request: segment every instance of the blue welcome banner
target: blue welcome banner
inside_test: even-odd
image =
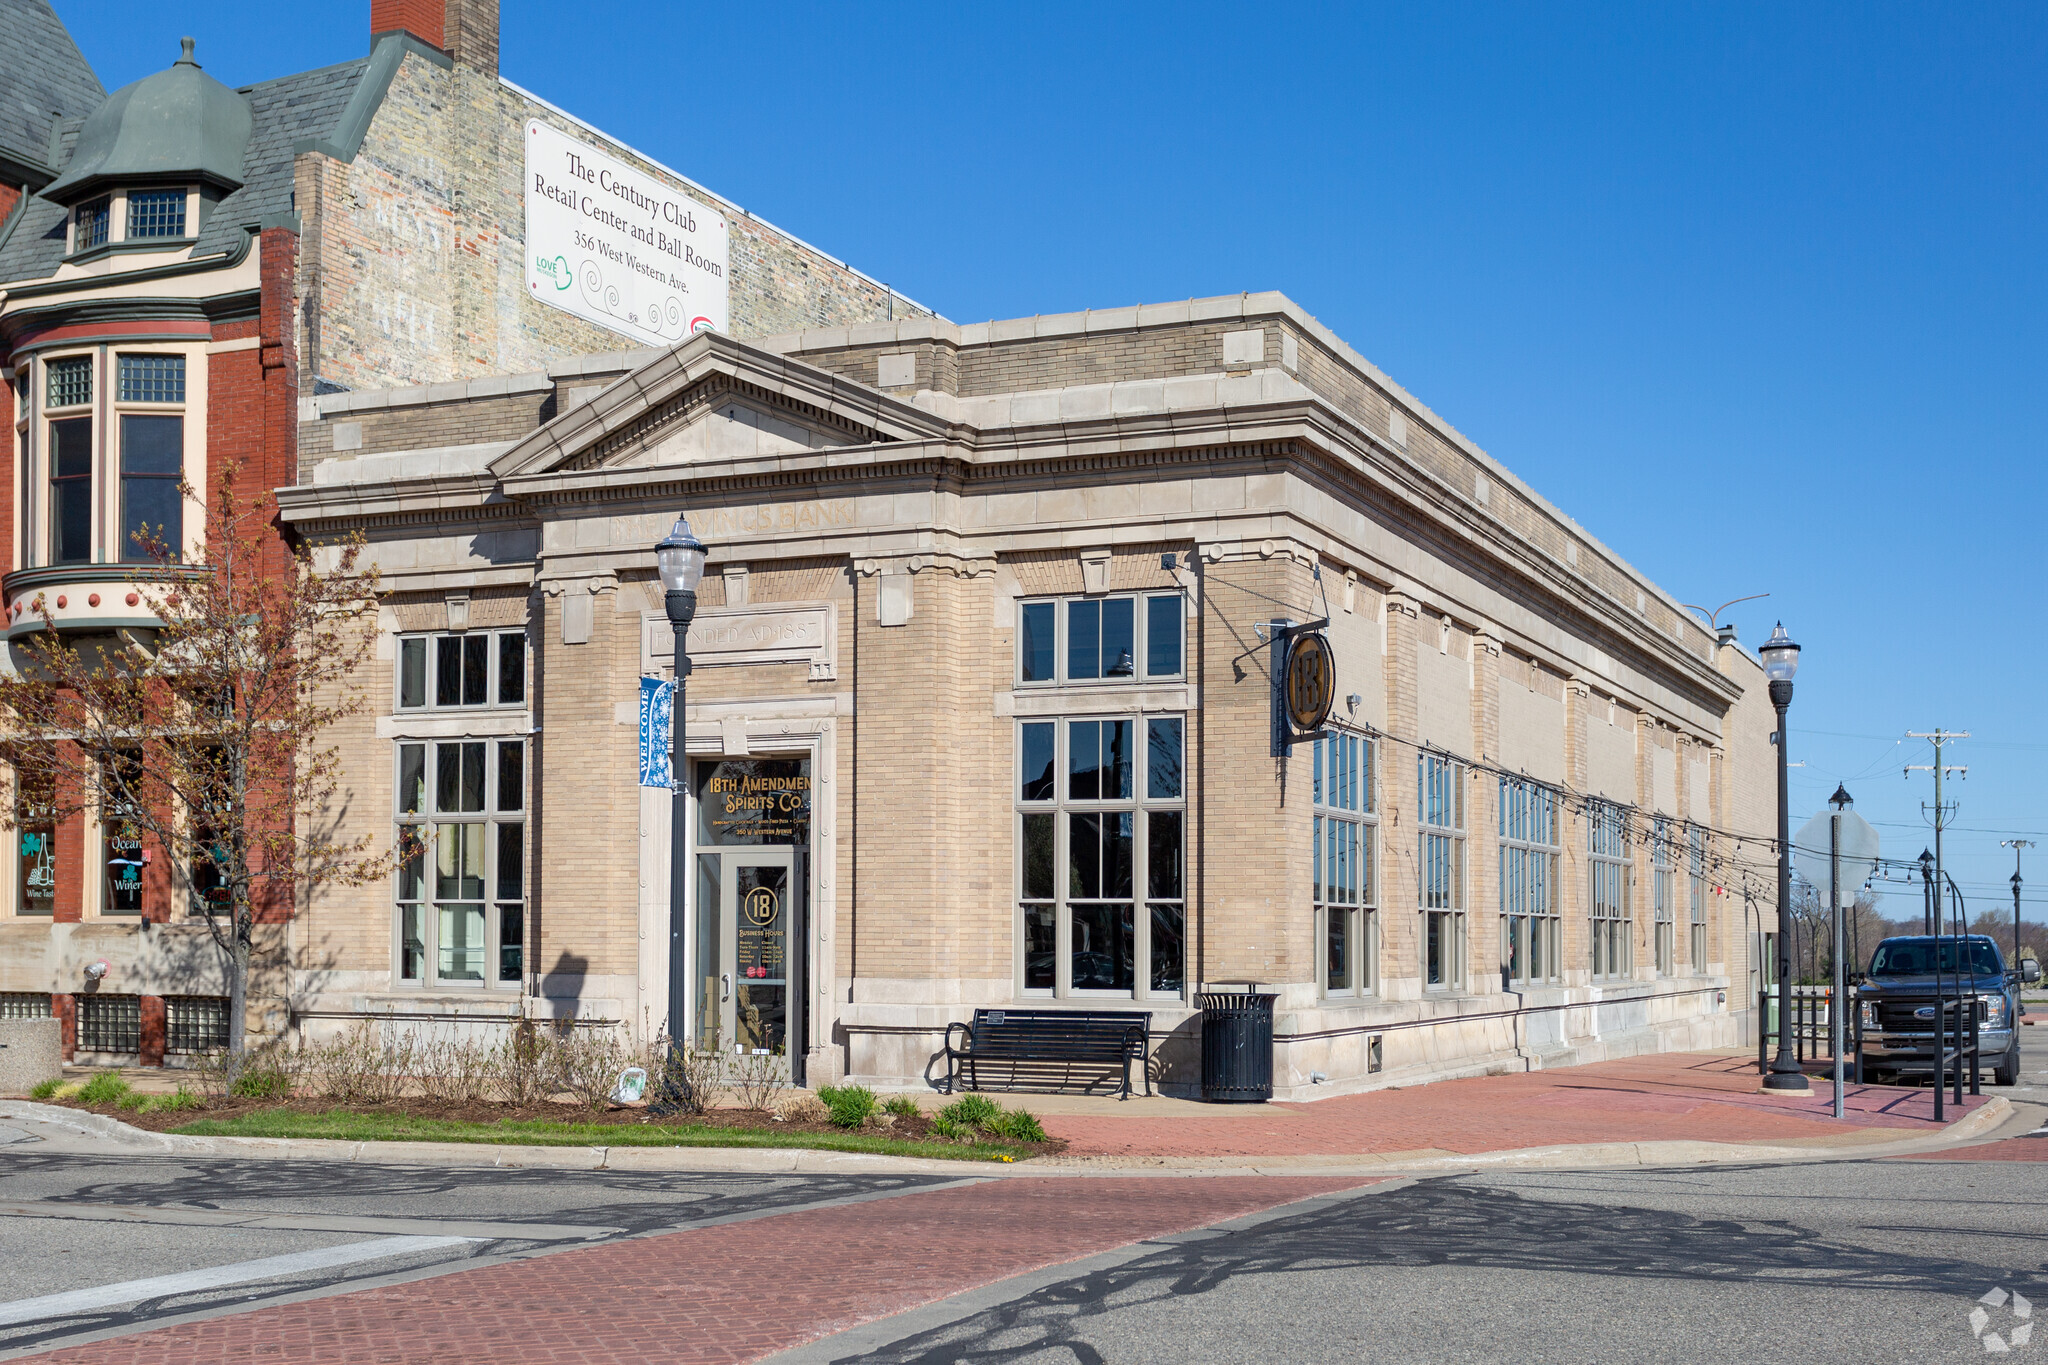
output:
[[[639,716],[639,783],[644,787],[671,788],[675,785],[671,762],[674,684],[654,677],[643,676],[640,680]]]

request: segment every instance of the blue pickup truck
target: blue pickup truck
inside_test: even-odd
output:
[[[1935,1011],[1930,995],[1960,990],[1976,997],[1979,1026],[1979,1057],[1992,1068],[1995,1085],[2015,1085],[2020,1067],[2018,1028],[2020,986],[2040,980],[2040,963],[2023,959],[2017,971],[2007,969],[1996,941],[1987,936],[1973,935],[1960,937],[1907,936],[1884,939],[1874,951],[1868,975],[1858,985],[1864,1079],[1874,1082],[1935,1071]]]

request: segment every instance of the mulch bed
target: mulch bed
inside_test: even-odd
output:
[[[104,1115],[141,1129],[164,1132],[201,1120],[229,1120],[261,1112],[279,1111],[318,1115],[344,1107],[357,1114],[490,1124],[505,1120],[634,1127],[685,1127],[842,1135],[851,1134],[938,1143],[957,1141],[931,1134],[931,1115],[893,1116],[889,1127],[869,1126],[847,1131],[825,1122],[781,1122],[765,1111],[722,1107],[697,1116],[651,1117],[644,1104],[591,1110],[575,1103],[549,1102],[520,1106],[492,1101],[452,1102],[409,1097],[378,1106],[348,1107],[329,1099],[311,1098],[287,1100],[232,1098],[209,1101],[204,1108],[141,1112],[124,1110],[117,1104],[85,1104],[72,1097],[49,1102]],[[982,1136],[968,1141],[997,1142],[1037,1155],[1051,1155],[1066,1149],[1063,1138],[1031,1143]]]

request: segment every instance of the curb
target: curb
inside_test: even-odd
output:
[[[0,1101],[0,1117],[28,1118],[134,1148],[170,1155],[431,1167],[814,1174],[919,1174],[965,1178],[1279,1175],[1382,1175],[1498,1169],[1580,1169],[1742,1164],[1787,1164],[1919,1154],[1965,1143],[2006,1122],[2014,1107],[2004,1096],[1997,1096],[1941,1131],[1851,1147],[1792,1147],[1679,1140],[1574,1144],[1474,1153],[1236,1157],[1053,1157],[1025,1164],[929,1159],[798,1149],[550,1146],[439,1142],[358,1142],[338,1140],[184,1136],[153,1133],[92,1112],[25,1101]]]

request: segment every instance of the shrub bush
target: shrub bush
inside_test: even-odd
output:
[[[915,1099],[907,1095],[898,1094],[891,1097],[886,1101],[883,1107],[886,1112],[901,1118],[916,1117],[920,1111]]]
[[[205,1108],[205,1101],[201,1095],[180,1084],[173,1094],[154,1096],[148,1108],[152,1111],[181,1111]]]
[[[497,1047],[480,1039],[470,1037],[429,1043],[421,1047],[416,1079],[423,1097],[447,1103],[468,1104],[488,1098],[494,1086],[499,1060]]]
[[[751,1110],[773,1111],[776,1097],[788,1084],[786,1069],[780,1049],[773,1052],[748,1052],[740,1054],[731,1062],[726,1078],[743,1107]]]
[[[625,1047],[610,1028],[573,1029],[556,1040],[554,1049],[559,1088],[569,1092],[587,1111],[598,1111],[607,1107],[621,1071],[632,1063]]]
[[[37,1100],[46,1100],[52,1098],[64,1083],[62,1077],[52,1077],[36,1084],[30,1091],[30,1098]]]
[[[129,1085],[117,1072],[103,1071],[92,1076],[76,1094],[82,1102],[89,1104],[104,1104],[117,1102],[131,1090]]]
[[[852,1085],[840,1087],[821,1087],[817,1094],[829,1110],[829,1121],[835,1126],[846,1129],[858,1128],[879,1110],[876,1094],[864,1086]]]
[[[695,1040],[685,1040],[680,1048],[673,1051],[667,1036],[658,1037],[651,1046],[645,1064],[649,1077],[647,1096],[651,1113],[658,1117],[700,1115],[715,1105],[725,1089],[722,1059],[717,1054],[715,1034],[709,1050],[701,1050]]]
[[[787,1123],[821,1123],[830,1120],[831,1110],[818,1095],[798,1094],[786,1098],[778,1104],[775,1111],[776,1117]]]
[[[942,1112],[931,1120],[929,1131],[932,1136],[951,1139],[958,1139],[972,1137],[975,1131],[971,1126],[961,1124],[949,1118]]]
[[[986,1131],[995,1137],[1022,1142],[1042,1142],[1047,1140],[1047,1135],[1034,1115],[1022,1109],[1003,1111],[982,1125]]]
[[[984,1096],[977,1094],[967,1094],[939,1111],[941,1116],[956,1124],[969,1128],[980,1128],[1003,1112],[1000,1105]]]
[[[291,1066],[295,1059],[279,1049],[248,1053],[242,1069],[232,1085],[231,1092],[237,1098],[265,1100],[281,1100],[289,1098],[292,1090]]]

